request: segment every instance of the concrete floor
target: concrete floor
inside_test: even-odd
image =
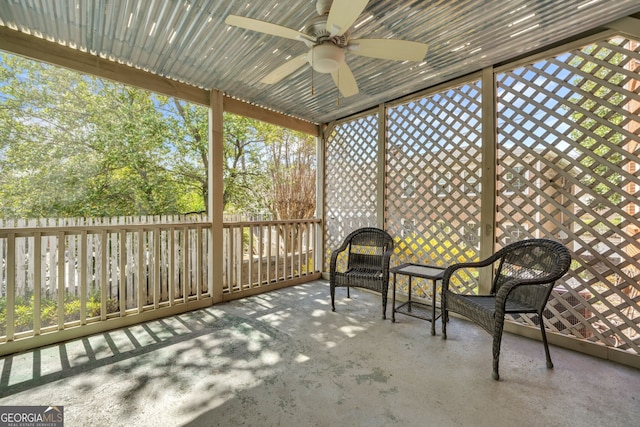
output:
[[[189,313],[0,359],[0,405],[64,405],[65,426],[390,426],[640,426],[640,371],[553,346],[550,350],[556,369],[546,370],[542,343],[506,333],[503,342],[500,383],[491,379],[491,338],[483,330],[461,319],[451,318],[448,341],[441,340],[439,321],[436,336],[431,336],[429,322],[399,315],[395,324],[380,317],[380,296],[355,289],[348,301],[345,289],[337,289],[337,312],[331,313],[328,283],[318,281]]]

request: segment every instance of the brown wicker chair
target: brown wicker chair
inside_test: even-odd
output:
[[[330,266],[330,288],[332,311],[335,311],[335,287],[347,287],[347,297],[350,297],[349,287],[358,287],[380,292],[382,296],[382,317],[386,320],[386,310],[389,279],[389,265],[394,246],[393,238],[386,231],[376,228],[361,228],[350,233],[345,239],[340,247],[332,252]],[[338,260],[341,254],[346,255],[346,263]]]
[[[548,369],[553,367],[549,352],[542,314],[552,289],[556,280],[560,279],[569,269],[572,258],[567,248],[560,243],[545,239],[528,239],[508,245],[484,261],[454,264],[444,271],[442,290],[442,305],[443,315],[442,324],[443,338],[446,338],[446,327],[449,311],[463,315],[482,327],[493,336],[493,371],[492,375],[495,380],[499,379],[498,367],[501,341],[503,331],[505,314],[532,313],[537,314],[545,350]],[[490,295],[462,295],[451,289],[456,287],[450,282],[463,281],[464,277],[460,270],[469,277],[473,269],[478,269],[484,267],[495,268]]]

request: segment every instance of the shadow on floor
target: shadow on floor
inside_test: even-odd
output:
[[[331,312],[328,283],[319,281],[89,337],[0,359],[0,405],[62,405],[68,425],[165,425],[206,426],[253,425],[257,426],[394,425],[422,426],[427,425],[632,425],[640,416],[640,371],[555,347],[550,348],[557,369],[546,370],[542,343],[509,334],[504,335],[500,383],[491,379],[491,337],[482,330],[458,318],[451,321],[448,341],[430,334],[430,323],[400,315],[395,323],[380,318],[380,296],[352,289],[352,299],[338,292],[336,312]]]

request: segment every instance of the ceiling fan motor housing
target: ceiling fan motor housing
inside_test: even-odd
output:
[[[341,35],[331,36],[330,32],[326,30],[328,16],[326,14],[311,18],[307,23],[304,31],[318,42],[315,44],[321,44],[327,41],[331,41],[338,46],[345,47],[348,45],[350,38],[350,31],[348,30]]]

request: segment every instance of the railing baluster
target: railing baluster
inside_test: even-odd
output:
[[[11,341],[14,339],[15,329],[15,295],[16,287],[15,270],[16,256],[15,252],[16,248],[15,239],[15,234],[9,234],[7,237],[7,244],[6,279],[6,297],[7,301],[6,326],[6,337],[7,341]]]
[[[264,226],[260,224],[257,228],[258,232],[258,241],[257,258],[258,262],[257,267],[258,270],[257,275],[258,277],[257,282],[258,286],[262,286],[263,282],[263,273],[264,251],[264,240],[263,242]]]
[[[304,231],[306,226],[302,224],[298,224],[297,229],[297,240],[298,268],[298,276],[303,276],[305,273],[305,269],[303,269],[303,255],[302,257],[303,249],[303,239]]]
[[[290,277],[291,252],[290,241],[291,243],[290,229],[289,224],[285,223],[282,228],[282,240],[284,244],[283,263],[283,269],[282,280],[285,280]]]
[[[182,298],[183,302],[187,303],[190,292],[190,280],[189,257],[189,234],[187,226],[182,227],[182,244],[180,249],[182,254],[182,269],[183,273],[181,277],[182,279]]]
[[[108,238],[107,234],[107,230],[102,230],[100,234],[100,244],[101,252],[100,263],[101,267],[100,276],[101,304],[101,311],[100,318],[102,322],[107,319],[107,310],[108,309],[107,302],[109,297],[108,290],[109,285],[108,280],[108,263],[107,242]]]
[[[144,247],[144,230],[139,228],[137,235],[138,239],[137,276],[137,312],[141,314],[146,304],[146,275],[144,269],[145,264],[144,261],[145,250]]]
[[[66,282],[65,273],[65,250],[66,252],[65,236],[64,232],[57,232],[57,254],[56,258],[57,266],[57,280],[58,290],[57,294],[58,310],[58,329],[63,331],[65,320],[65,309],[64,305],[65,299],[65,286]]]
[[[174,304],[176,289],[176,277],[175,240],[175,229],[171,228],[169,231],[169,271],[168,275],[169,285],[169,303],[172,307]]]
[[[87,306],[87,230],[80,231],[80,239],[78,243],[80,247],[79,250],[79,258],[78,263],[80,287],[80,322],[82,325],[86,324]]]
[[[276,243],[275,266],[275,283],[281,279],[280,272],[281,259],[280,254],[280,243],[282,240],[282,228],[285,224],[280,224],[275,227],[276,231]]]
[[[119,313],[121,318],[126,315],[126,303],[127,297],[126,293],[127,285],[127,274],[126,243],[126,230],[121,230],[119,233],[119,263],[120,267],[119,276],[119,300],[120,308]]]
[[[161,233],[159,227],[154,227],[153,232],[153,282],[151,282],[155,285],[151,288],[153,291],[153,299],[154,309],[158,309],[161,294],[162,284],[161,276],[160,272],[161,258]]]
[[[203,249],[202,228],[198,226],[195,229],[195,235],[196,255],[196,261],[194,264],[195,270],[196,287],[198,301],[202,296],[202,287],[203,282],[202,277],[203,276],[202,271]]]
[[[254,226],[252,225],[247,226],[249,239],[248,246],[248,287],[250,288],[254,287],[253,270],[254,272],[253,263],[253,254],[254,246],[253,242],[254,238]]]
[[[271,278],[273,273],[271,268],[272,264],[271,260],[272,254],[272,243],[273,225],[267,225],[266,230],[267,228],[267,246],[266,250],[267,260],[267,274],[265,284],[270,284],[272,280]]]
[[[33,293],[34,302],[33,309],[33,335],[40,335],[41,323],[41,318],[42,312],[41,308],[42,288],[42,277],[41,273],[42,265],[42,246],[41,233],[37,232],[33,236],[34,245],[33,256],[34,254],[33,265]]]
[[[244,226],[240,225],[236,227],[237,244],[235,246],[234,258],[236,267],[236,279],[238,283],[240,290],[244,290],[247,285],[243,280],[243,244],[244,230]]]

